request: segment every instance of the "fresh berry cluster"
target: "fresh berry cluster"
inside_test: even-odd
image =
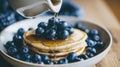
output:
[[[28,44],[24,44],[23,33],[24,35],[25,30],[22,28],[18,29],[17,33],[13,36],[13,41],[9,41],[5,44],[5,48],[6,48],[8,54],[13,57],[17,59],[22,60],[28,62],[42,64],[51,64],[49,65],[56,64],[65,64],[75,62],[84,60],[92,57],[99,53],[104,47],[104,45],[102,41],[100,40],[100,36],[98,35],[100,35],[99,31],[95,29],[91,30],[87,29],[83,24],[79,23],[78,22],[75,26],[75,28],[77,28],[84,31],[88,34],[88,39],[86,41],[88,45],[88,47],[86,49],[86,54],[83,54],[79,56],[76,56],[76,54],[72,52],[68,54],[67,58],[63,58],[56,62],[49,59],[49,56],[43,55],[38,54],[34,52],[32,52],[28,46],[25,46]],[[44,26],[46,29],[47,24],[42,22],[38,25],[38,26],[42,28],[44,31]],[[53,21],[53,18],[48,21],[51,23],[53,23],[49,21]],[[27,30],[31,30],[34,28],[30,28]],[[54,30],[54,27],[51,28]],[[49,22],[48,25],[49,27]],[[49,29],[51,29],[50,27]]]
[[[16,13],[17,12],[13,10],[9,5],[7,1],[8,0],[0,0],[0,31],[1,31],[6,27],[11,24],[17,21],[24,19],[23,17]]]
[[[48,22],[49,23],[41,22],[38,24],[38,28],[35,30],[37,36],[43,37],[50,40],[63,39],[67,39],[69,35],[71,35],[74,31],[73,27],[65,21],[63,21],[59,19],[52,17],[54,18],[50,18]]]

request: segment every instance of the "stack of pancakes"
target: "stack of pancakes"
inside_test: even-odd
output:
[[[38,37],[35,36],[35,32],[34,30],[28,31],[24,34],[24,36],[25,42],[29,44],[28,46],[31,50],[35,52],[43,55],[47,55],[50,56],[51,60],[59,60],[59,59],[67,57],[67,55],[71,52],[77,53],[76,54],[76,55],[80,55],[84,53],[85,49],[85,48],[87,45],[87,43],[85,41],[87,37],[87,34],[84,32],[80,30],[76,29],[74,29],[74,33],[71,35],[65,40],[48,40],[44,38]]]

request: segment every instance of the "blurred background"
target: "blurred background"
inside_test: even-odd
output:
[[[61,10],[59,13],[59,15],[72,16],[82,19],[88,20],[90,21],[99,22],[108,28],[112,33],[114,38],[113,39],[114,43],[115,41],[115,45],[119,45],[118,41],[116,40],[120,40],[120,38],[117,36],[120,36],[116,33],[114,32],[119,31],[120,31],[119,25],[120,19],[120,0],[64,0]],[[25,19],[27,19],[19,15],[16,11],[12,9],[7,1],[8,0],[0,0],[0,31],[4,30],[6,27],[18,21],[20,21]],[[120,53],[115,53],[117,54],[111,53],[113,54],[109,54],[111,55],[107,57],[99,64],[98,63],[96,67],[119,67],[120,63],[118,61],[120,58],[120,56],[118,55],[119,57],[118,59],[116,56],[116,55]],[[0,57],[0,67],[11,67],[6,61],[1,58],[3,57]],[[53,13],[49,12],[47,12],[42,15],[39,16],[53,15]],[[113,49],[114,52],[117,52],[117,49]],[[111,57],[114,57],[115,60],[111,59]],[[115,62],[115,64],[112,63]],[[114,45],[113,47],[115,47]]]
[[[25,19],[27,19],[19,15],[16,11],[12,9],[7,1],[8,0],[0,0],[0,31],[1,31],[6,27],[11,24],[17,21],[19,21]],[[93,1],[94,3],[94,0],[83,0],[85,1],[79,0],[64,0],[61,10],[59,13],[59,15],[73,16],[81,18],[83,17],[85,12],[87,12],[87,9],[86,11],[83,9],[86,9],[87,3],[86,6],[85,6],[81,4],[86,4],[83,2],[92,2]],[[104,0],[106,3],[114,13],[119,20],[120,20],[120,7],[119,9],[120,3],[119,5],[120,1],[120,0]],[[47,12],[41,15],[39,16],[53,15],[53,13],[51,12]],[[92,3],[91,5],[93,5]]]

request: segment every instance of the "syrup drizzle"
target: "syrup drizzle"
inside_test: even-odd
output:
[[[54,59],[57,59],[56,55],[56,51],[57,43],[55,47],[53,50],[50,51],[54,54],[52,54]],[[58,15],[58,13],[54,13],[54,19],[57,19]],[[55,60],[54,62],[56,62]]]

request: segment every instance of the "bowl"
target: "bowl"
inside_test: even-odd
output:
[[[73,17],[69,17],[61,16],[60,18],[64,20],[69,22],[71,24],[75,24],[76,22],[80,22],[84,24],[88,29],[97,29],[100,33],[102,35],[100,35],[103,42],[104,42],[105,46],[98,54],[91,58],[78,62],[71,63],[65,64],[48,65],[46,65],[38,64],[26,62],[16,59],[12,57],[7,54],[6,53],[6,49],[5,51],[4,45],[7,41],[11,41],[13,36],[18,29],[22,27],[23,28],[26,30],[28,30],[28,28],[33,27],[31,28],[36,28],[38,23],[42,21],[48,22],[46,21],[50,18],[51,18],[51,16],[49,17],[41,17],[34,19],[29,19],[21,21],[20,21],[9,26],[0,33],[0,53],[6,61],[7,61],[11,64],[16,67],[31,67],[29,66],[34,67],[91,67],[91,66],[96,64],[103,59],[103,57],[107,54],[111,47],[112,43],[112,37],[109,31],[104,27],[99,24],[93,22],[82,20],[81,20],[78,18]]]

